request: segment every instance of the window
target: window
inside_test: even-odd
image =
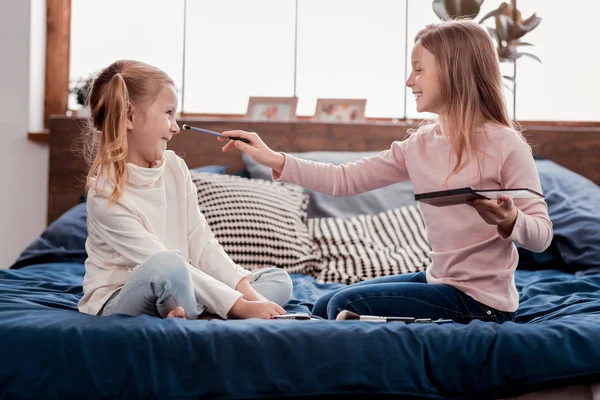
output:
[[[330,0],[326,1],[310,0],[300,0],[298,8],[298,58],[297,81],[298,115],[314,115],[317,98],[367,98],[365,115],[371,117],[403,118],[404,102],[403,94],[405,69],[404,60],[405,32],[405,2],[395,0]]]
[[[87,0],[72,0],[71,19],[71,38],[70,81],[85,78],[119,59],[132,59],[139,60],[162,69],[172,78],[181,95],[183,62],[183,32],[184,0],[130,0],[124,1],[114,0],[91,1]],[[74,99],[70,98],[70,106],[74,106]]]
[[[245,114],[249,96],[299,97],[297,115],[313,116],[317,98],[367,98],[366,117],[393,118],[423,118],[429,115],[417,113],[412,92],[403,85],[410,70],[410,55],[415,34],[427,24],[439,21],[432,9],[430,1],[404,0],[219,0],[106,0],[100,1],[72,0],[71,79],[83,78],[120,58],[138,59],[163,69],[173,78],[180,92],[180,110],[190,113]],[[568,7],[552,1],[530,0],[519,4],[524,18],[535,12],[545,20],[522,40],[535,44],[521,49],[538,55],[543,63],[524,57],[517,61],[516,117],[522,120],[565,120],[600,121],[600,60],[592,49],[593,29],[600,5],[593,0],[573,0]],[[479,18],[499,6],[500,0],[483,2]],[[506,103],[512,115],[513,93],[505,88]],[[501,63],[502,74],[513,75],[513,64]]]
[[[525,18],[535,12],[544,19],[540,25],[523,39],[536,45],[530,50],[542,60],[542,64],[532,59],[523,57],[517,61],[517,119],[532,120],[596,121],[600,120],[600,59],[597,55],[595,43],[595,29],[597,17],[600,13],[600,3],[590,0],[573,0],[566,6],[557,2],[538,0],[529,0],[518,3]],[[524,47],[522,51],[528,51],[529,47]]]
[[[185,112],[245,114],[249,96],[262,96],[291,97],[294,93],[294,42],[295,0],[202,0],[187,2],[186,23],[187,28],[185,71]]]

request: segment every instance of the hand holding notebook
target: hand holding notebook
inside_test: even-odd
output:
[[[544,198],[542,194],[527,188],[490,189],[476,189],[469,187],[455,189],[415,194],[415,200],[424,203],[438,207],[465,204],[470,200],[481,199],[495,200],[505,196],[515,199]]]

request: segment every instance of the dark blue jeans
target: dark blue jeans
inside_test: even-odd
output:
[[[498,311],[477,301],[460,290],[448,285],[434,284],[427,284],[425,272],[418,273],[394,275],[356,283],[329,293],[318,300],[314,306],[312,313],[323,318],[335,319],[340,311],[347,310],[363,315],[390,316],[440,319],[438,318],[451,319],[459,323],[467,323],[476,319],[501,323],[514,320],[515,313]]]

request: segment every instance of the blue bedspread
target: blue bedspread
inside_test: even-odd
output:
[[[600,272],[576,275],[555,271],[517,271],[517,283],[523,299],[516,323],[495,324],[476,321],[466,325],[415,325],[328,321],[210,321],[162,320],[145,316],[133,318],[121,315],[97,317],[76,312],[84,270],[83,265],[76,263],[36,264],[19,270],[0,270],[0,396],[4,398],[114,398],[262,398],[266,397],[360,393],[400,394],[428,398],[448,397],[465,399],[509,396],[535,389],[541,384],[576,383],[600,378]],[[311,277],[294,276],[294,299],[287,310],[308,313],[316,298],[336,285],[319,285]]]

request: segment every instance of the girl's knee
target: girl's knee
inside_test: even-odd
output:
[[[269,291],[272,298],[270,300],[282,306],[286,305],[290,301],[293,290],[293,283],[288,273],[280,268],[271,268],[264,272],[265,275],[263,279],[268,282],[271,289]]]
[[[337,293],[333,295],[327,304],[327,319],[335,319],[339,313],[343,310],[348,308],[349,303],[351,302],[352,292],[351,290],[342,290]]]
[[[156,279],[162,279],[171,280],[176,279],[180,276],[187,276],[189,273],[186,262],[182,255],[177,251],[163,251],[153,255],[148,260],[138,267],[146,274],[148,274]]]
[[[287,304],[290,300],[292,296],[293,290],[293,283],[291,278],[287,272],[281,269],[277,268],[274,273],[275,277],[275,281],[278,282],[280,289],[282,301],[282,305]]]

